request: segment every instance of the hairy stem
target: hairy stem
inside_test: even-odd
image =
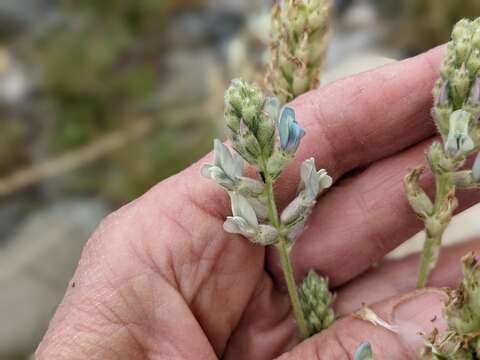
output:
[[[290,260],[289,253],[286,240],[284,236],[282,235],[279,240],[279,242],[276,246],[279,252],[281,264],[287,287],[293,311],[301,337],[304,339],[308,338],[310,334],[309,333],[303,311],[298,294],[297,288],[294,277],[293,268]]]
[[[279,252],[281,265],[288,291],[295,319],[302,339],[308,338],[309,334],[302,307],[300,301],[295,281],[293,269],[289,254],[287,240],[283,234],[281,222],[278,213],[273,191],[273,182],[270,177],[266,177],[265,181],[267,202],[269,217],[272,224],[279,232],[279,241],[276,246]]]
[[[429,275],[436,265],[442,243],[442,238],[448,223],[444,224],[441,229],[433,228],[434,225],[430,226],[428,222],[426,222],[426,235],[421,258],[419,273],[417,281],[417,288],[425,288]],[[440,173],[434,171],[436,186],[436,195],[434,207],[434,213],[430,216],[433,218],[437,218],[444,207],[450,192],[455,190],[455,186],[453,182],[453,174],[450,172],[444,172]]]
[[[433,269],[437,261],[438,256],[439,252],[441,246],[442,236],[434,236],[430,235],[428,229],[426,231],[426,236],[421,257],[420,267],[417,282],[417,288],[421,289],[425,287],[431,270]]]

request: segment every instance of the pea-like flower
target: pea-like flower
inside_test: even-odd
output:
[[[244,165],[243,159],[237,154],[232,154],[228,148],[220,140],[216,139],[214,141],[214,164],[205,164],[200,172],[203,176],[212,180],[221,186],[228,190],[234,190],[238,178],[242,176]]]
[[[300,170],[301,180],[300,187],[305,189],[305,196],[307,200],[311,201],[315,201],[321,191],[322,191],[332,186],[333,181],[332,178],[328,175],[327,171],[323,169],[317,171],[314,158],[310,158],[303,162]]]
[[[470,135],[470,129],[471,115],[469,112],[462,110],[458,110],[453,112],[450,118],[450,127],[448,137],[445,143],[445,150],[449,155],[454,156],[463,155],[467,155],[475,148],[475,144]]]
[[[307,220],[313,209],[316,203],[317,198],[321,192],[331,187],[333,180],[324,169],[317,171],[314,159],[310,158],[303,162],[300,170],[301,180],[297,197],[285,208],[281,215],[281,221],[286,226],[288,239],[292,245],[303,231]]]
[[[296,120],[295,112],[292,108],[288,107],[284,107],[280,116],[278,127],[280,139],[281,149],[289,153],[295,153],[299,146],[302,138],[305,136],[305,132],[303,128],[301,128],[299,124]]]
[[[224,224],[224,231],[235,234],[240,234],[251,240],[252,242],[266,246],[276,243],[278,240],[278,232],[273,226],[260,224],[259,222],[254,208],[245,197],[235,192],[231,192],[229,193],[231,201],[233,216],[227,218]]]

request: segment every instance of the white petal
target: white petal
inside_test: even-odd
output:
[[[215,165],[208,164],[204,164],[201,169],[201,175],[206,178],[211,179],[210,169]]]
[[[275,244],[278,240],[278,231],[273,227],[269,225],[260,225],[256,236],[254,240],[258,243],[264,246]]]
[[[242,157],[236,153],[233,154],[234,171],[234,175],[237,177],[239,177],[243,175],[244,165],[244,161]]]
[[[320,185],[321,190],[330,188],[333,184],[333,179],[325,172],[320,175]],[[320,174],[320,172],[318,173]]]
[[[227,217],[226,221],[225,221],[223,226],[225,231],[234,234],[240,234],[248,238],[253,238],[256,234],[256,229],[252,228],[243,218],[237,217]]]
[[[285,224],[289,224],[295,222],[298,218],[302,216],[303,211],[304,207],[302,204],[302,194],[301,194],[295,198],[284,210],[281,215],[281,221]]]
[[[235,217],[227,217],[227,218],[223,225],[224,230],[229,233],[236,234],[241,234],[240,227],[239,229],[238,223],[235,219]]]
[[[229,192],[230,196],[232,205],[232,211],[234,216],[240,217],[246,220],[249,225],[253,227],[258,227],[258,220],[256,216],[255,211],[252,206],[245,197],[235,192]]]
[[[264,190],[264,183],[261,182],[247,177],[238,177],[238,182],[239,186],[238,188],[241,194],[245,196],[258,195],[262,194]]]
[[[226,189],[231,190],[233,189],[235,184],[230,177],[227,176],[223,170],[218,167],[214,166],[209,169],[210,173],[210,176],[215,182],[223,187],[228,188]]]
[[[215,165],[223,169],[228,176],[233,178],[234,176],[235,167],[232,156],[229,149],[219,140],[215,138],[214,143]]]
[[[312,175],[314,173],[316,173],[316,170],[314,158],[309,158],[302,163],[300,171],[301,178],[305,185],[307,184],[308,180]]]
[[[268,210],[266,205],[264,204],[259,200],[257,198],[249,197],[248,200],[251,206],[253,207],[257,217],[257,219],[264,220],[268,219]]]

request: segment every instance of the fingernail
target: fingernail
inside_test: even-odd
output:
[[[446,326],[442,316],[442,310],[447,297],[443,291],[435,289],[426,289],[417,291],[405,296],[395,303],[393,307],[391,322],[398,330],[398,334],[404,342],[412,351],[416,351],[422,347],[424,343],[424,338],[422,334],[428,335],[436,328],[441,332],[446,331]]]

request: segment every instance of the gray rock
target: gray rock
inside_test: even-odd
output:
[[[46,330],[48,323],[64,293],[73,273],[85,243],[99,222],[108,212],[107,206],[102,202],[93,200],[71,200],[55,204],[47,208],[34,213],[23,222],[0,249],[0,323],[0,358],[8,358],[14,354],[29,354],[34,350]]]

